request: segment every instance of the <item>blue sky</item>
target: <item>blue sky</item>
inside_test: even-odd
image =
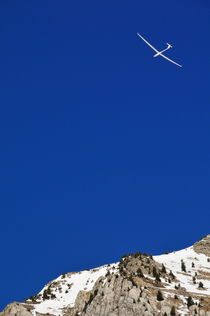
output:
[[[11,301],[19,301],[39,291],[43,285],[61,273],[89,268],[118,260],[123,254],[139,250],[155,254],[188,246],[209,232],[209,155],[209,119],[210,43],[209,39],[210,21],[210,3],[206,0],[91,1],[8,1],[2,0],[0,4],[0,136],[0,193],[1,226],[0,235],[1,263],[1,287],[0,310]],[[164,48],[167,41],[174,46],[166,55],[184,65],[181,69],[160,58],[152,58],[153,52],[135,35],[138,31],[158,48]]]

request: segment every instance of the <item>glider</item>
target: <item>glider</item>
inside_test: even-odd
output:
[[[172,45],[171,45],[167,43],[167,48],[163,49],[165,50],[159,51],[148,42],[143,36],[138,33],[137,34],[147,45],[153,49],[156,53],[153,57],[157,57],[160,56],[164,58],[174,64],[180,67],[181,67],[183,66],[179,64],[174,61],[163,54],[163,52],[164,52],[170,49],[171,47],[172,49]]]

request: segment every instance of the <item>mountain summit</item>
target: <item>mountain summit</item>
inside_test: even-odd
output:
[[[172,316],[180,315],[201,316],[210,316],[210,235],[203,238],[192,246],[182,250],[157,256],[152,256],[139,252],[123,256],[119,262],[102,266],[97,268],[80,272],[63,274],[56,279],[50,282],[37,294],[28,298],[22,303],[12,303],[7,306],[0,316],[43,316],[47,315],[64,316]]]

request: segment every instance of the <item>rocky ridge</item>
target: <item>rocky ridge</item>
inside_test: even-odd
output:
[[[42,316],[46,315],[65,316],[154,316],[177,316],[182,315],[197,316],[210,316],[210,236],[209,234],[191,247],[178,251],[158,256],[151,256],[138,252],[134,254],[129,254],[121,258],[120,262],[81,272],[64,274],[55,280],[49,283],[36,295],[29,298],[23,303],[12,303],[7,306],[0,316]]]
[[[204,254],[205,255],[210,257],[210,235],[208,235],[204,237],[199,241],[194,244],[193,247],[195,251],[195,252]]]

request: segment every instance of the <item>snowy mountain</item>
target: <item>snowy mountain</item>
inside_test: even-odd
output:
[[[158,315],[191,315],[210,316],[210,234],[188,248],[170,253],[153,257],[146,254],[137,253],[124,256],[118,263],[106,265],[93,269],[80,272],[64,274],[49,283],[36,295],[29,298],[23,303],[14,303],[7,306],[0,316],[36,316],[49,314],[57,316],[61,315],[66,316],[90,315],[95,316],[122,316],[143,315],[147,316]]]

